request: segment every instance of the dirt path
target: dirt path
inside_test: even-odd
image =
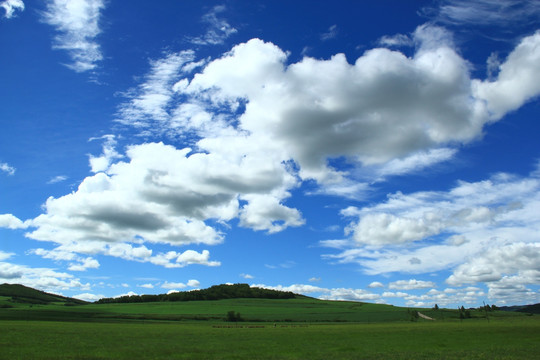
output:
[[[418,315],[422,318],[428,320],[436,321],[435,320],[435,319],[425,315],[419,312],[418,311]]]

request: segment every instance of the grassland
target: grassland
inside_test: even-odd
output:
[[[200,301],[78,305],[65,298],[49,298],[47,304],[35,301],[19,297],[0,296],[0,359],[276,359],[537,359],[540,353],[540,316],[498,311],[488,313],[470,310],[471,318],[462,320],[457,310],[410,309],[377,304],[340,301],[325,301],[308,298],[284,299],[229,299]],[[244,322],[228,322],[224,320],[228,311],[239,312]],[[412,316],[417,310],[437,320],[430,321]]]
[[[498,319],[489,322],[478,320],[458,322],[353,324],[309,325],[280,324],[275,327],[271,324],[256,325],[243,323],[229,327],[203,322],[190,323],[180,322],[139,322],[117,323],[86,322],[16,321],[2,321],[2,335],[0,339],[0,359],[7,359],[183,359],[421,359],[535,359],[540,353],[540,326],[536,317],[519,317],[510,321]]]

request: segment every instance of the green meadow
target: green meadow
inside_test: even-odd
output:
[[[431,359],[535,359],[540,353],[540,325],[537,317],[522,317],[518,318],[488,321],[472,320],[460,322],[409,322],[366,324],[275,324],[231,324],[200,322],[66,322],[1,320],[2,332],[0,339],[0,358],[5,359],[217,359]]]
[[[303,297],[287,299],[262,299],[244,298],[197,301],[134,303],[78,303],[66,298],[50,298],[50,295],[17,293],[17,296],[0,296],[0,359],[304,359],[534,359],[540,356],[540,316],[513,312],[469,310],[465,319],[458,310],[410,309],[386,305],[341,301],[326,301]],[[416,316],[416,311],[435,320],[429,320]],[[234,321],[227,321],[229,313],[234,313]]]

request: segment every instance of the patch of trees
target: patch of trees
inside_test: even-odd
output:
[[[106,303],[133,303],[174,301],[189,301],[212,300],[216,300],[236,298],[252,298],[275,299],[288,299],[297,297],[294,293],[260,288],[255,287],[251,287],[247,284],[239,284],[229,285],[223,284],[221,285],[216,285],[206,289],[155,295],[138,295],[124,296],[116,298],[103,298],[97,301],[97,303],[105,304]]]

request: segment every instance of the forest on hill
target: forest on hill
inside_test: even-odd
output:
[[[98,304],[119,303],[163,302],[168,301],[172,302],[179,301],[217,300],[225,299],[242,298],[280,299],[290,299],[298,297],[306,297],[294,293],[254,287],[251,287],[247,284],[223,284],[216,285],[206,289],[177,292],[167,294],[147,295],[128,295],[115,298],[103,298],[97,301]]]

